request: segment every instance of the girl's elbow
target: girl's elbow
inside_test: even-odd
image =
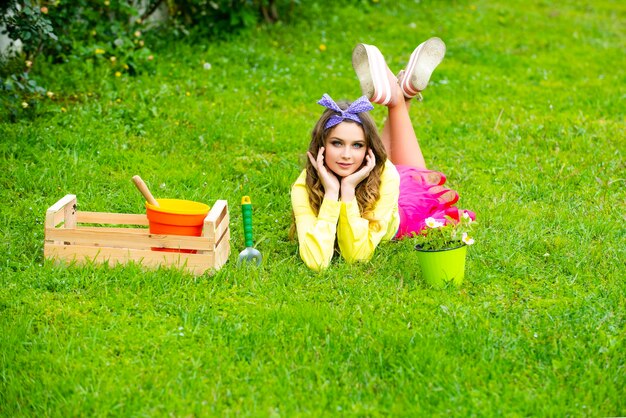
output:
[[[318,263],[312,262],[314,263],[309,262],[305,262],[305,265],[310,269],[316,272],[320,272],[324,270],[328,267],[329,263]]]
[[[356,248],[350,248],[346,251],[342,251],[343,258],[349,263],[366,262],[371,259],[373,254],[376,247],[363,246]]]
[[[306,254],[300,251],[300,256],[305,265],[310,269],[314,271],[319,272],[326,269],[330,264],[330,258],[325,259],[320,257],[315,257],[310,254]]]

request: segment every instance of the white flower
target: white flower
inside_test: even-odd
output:
[[[209,63],[207,62],[206,61],[203,65],[204,70],[210,70],[212,67],[213,66]]]
[[[473,221],[470,216],[467,212],[468,211],[463,211],[462,216],[463,219],[467,221],[471,224]]]
[[[441,222],[431,217],[427,217],[425,221],[426,226],[427,226],[430,228],[439,228],[444,226],[445,225]]]
[[[469,237],[467,233],[463,233],[462,237],[462,241],[467,245],[472,245],[475,241],[473,238]]]

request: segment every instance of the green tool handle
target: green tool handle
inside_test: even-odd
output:
[[[249,196],[244,196],[242,199],[242,213],[244,232],[245,243],[246,247],[253,247],[253,239],[252,216],[252,207],[251,202]]]

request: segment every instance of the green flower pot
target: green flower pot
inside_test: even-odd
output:
[[[446,283],[452,282],[455,286],[460,286],[464,280],[465,263],[467,251],[467,246],[463,245],[457,248],[442,250],[423,250],[416,246],[417,253],[423,276],[426,282],[436,288],[441,288],[445,287]]]

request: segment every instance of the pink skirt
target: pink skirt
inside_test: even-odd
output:
[[[460,197],[457,192],[443,186],[446,181],[445,175],[440,172],[399,165],[395,165],[400,177],[400,189],[398,202],[400,223],[396,238],[411,236],[417,234],[425,228],[425,220],[430,217],[442,222],[446,222],[446,215],[458,221],[464,211],[474,220],[476,215],[471,211],[461,210],[454,206]]]

